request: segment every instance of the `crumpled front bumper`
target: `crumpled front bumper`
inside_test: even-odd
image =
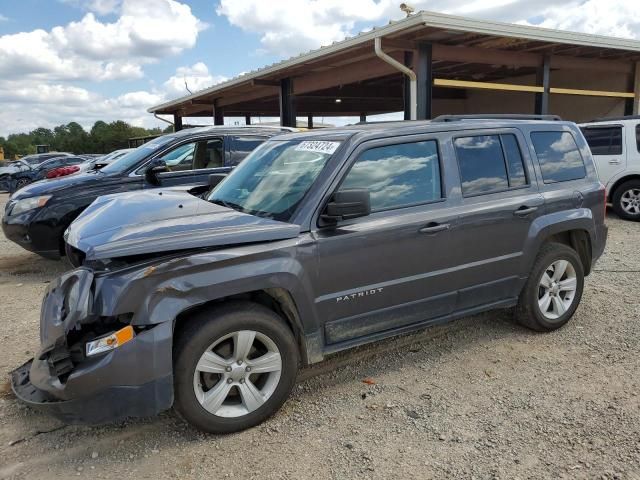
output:
[[[52,416],[68,424],[87,424],[94,425],[115,422],[130,417],[153,416],[171,407],[173,396],[172,375],[166,376],[141,385],[133,386],[112,386],[99,390],[93,396],[62,400],[58,399],[47,392],[36,387],[30,380],[30,372],[33,366],[33,359],[11,372],[11,383],[13,392],[20,401],[37,410]]]
[[[82,267],[63,275],[51,283],[44,298],[41,313],[41,350],[33,359],[11,373],[12,388],[18,399],[35,408],[46,412],[68,423],[80,423],[97,424],[120,420],[127,417],[154,415],[171,407],[173,400],[172,345],[173,326],[170,321],[139,330],[132,340],[113,350],[94,357],[71,355],[72,350],[83,350],[84,342],[77,332],[90,331],[101,318],[94,310],[92,292],[93,272]],[[71,332],[75,333],[76,345],[67,345]]]

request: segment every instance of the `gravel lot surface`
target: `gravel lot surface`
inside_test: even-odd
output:
[[[572,321],[565,328],[550,334],[534,334],[512,323],[508,312],[492,312],[336,356],[321,366],[304,370],[292,397],[275,417],[251,430],[227,436],[204,435],[187,426],[171,412],[152,418],[95,428],[63,425],[16,402],[6,381],[11,370],[30,358],[38,346],[39,306],[47,282],[65,270],[65,264],[42,259],[24,251],[0,235],[0,374],[3,380],[0,396],[0,478],[66,478],[73,476],[92,478],[240,478],[244,479],[357,478],[553,478],[640,479],[640,346],[638,333],[640,252],[640,225],[609,217],[610,234],[606,252],[587,281],[582,303]],[[8,195],[1,194],[1,209]]]

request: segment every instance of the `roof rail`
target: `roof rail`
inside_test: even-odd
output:
[[[628,116],[608,117],[603,117],[594,119],[585,123],[607,122],[612,121],[631,120],[640,119],[640,115],[626,115]]]
[[[468,115],[441,115],[431,120],[434,122],[447,122],[463,120],[485,120],[489,119],[502,120],[537,120],[558,121],[562,120],[560,116],[556,115],[519,114],[470,114]]]

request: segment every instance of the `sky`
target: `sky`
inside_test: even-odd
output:
[[[0,136],[76,121],[88,129],[97,120],[111,121],[120,119],[142,127],[166,126],[146,111],[149,107],[196,91],[244,73],[327,44],[405,15],[394,0],[5,0],[0,0]],[[409,3],[416,9],[575,31],[640,39],[640,14],[635,0],[416,0]]]

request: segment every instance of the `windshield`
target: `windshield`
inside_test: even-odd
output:
[[[123,173],[135,166],[142,160],[153,154],[161,147],[173,141],[174,137],[171,135],[166,135],[154,139],[129,152],[121,157],[110,163],[99,171],[109,174]]]
[[[209,201],[247,213],[270,218],[281,221],[288,221],[302,199],[309,190],[328,160],[339,146],[341,142],[327,141],[286,141],[270,140],[257,148],[222,182],[212,191],[208,198]]]

